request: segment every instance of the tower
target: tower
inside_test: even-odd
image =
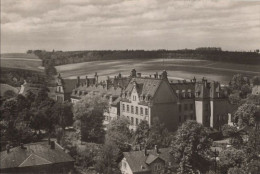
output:
[[[210,86],[206,79],[203,78],[202,81],[198,82],[195,83],[195,105],[196,119],[198,123],[200,123],[205,126],[209,127],[210,125]]]

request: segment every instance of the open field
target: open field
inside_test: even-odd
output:
[[[43,70],[39,68],[42,64],[42,62],[38,57],[33,54],[17,53],[9,53],[7,54],[1,54],[1,60],[0,58],[1,67],[13,68],[22,69],[33,70],[37,71],[41,71]]]
[[[73,64],[62,65],[56,67],[63,77],[73,77],[78,76],[93,75],[96,71],[101,76],[112,76],[117,74],[120,72],[124,75],[128,75],[133,67],[138,71],[144,74],[153,74],[158,71],[159,73],[165,69],[168,72],[169,76],[175,79],[190,79],[194,77],[199,78],[205,77],[210,80],[220,81],[226,84],[232,77],[235,74],[241,73],[250,76],[260,75],[260,65],[247,65],[227,63],[218,62],[205,60],[181,59],[166,59],[134,60],[120,60],[100,61],[88,62]]]

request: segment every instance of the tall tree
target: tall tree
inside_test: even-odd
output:
[[[177,132],[176,138],[172,144],[172,149],[171,153],[174,157],[176,161],[179,165],[178,172],[182,174],[190,173],[199,171],[202,172],[206,172],[210,161],[209,157],[212,153],[210,149],[211,143],[212,143],[210,139],[206,129],[200,124],[195,121],[189,120],[180,126]]]
[[[257,111],[258,109],[256,105],[254,104],[248,104],[246,103],[244,104],[238,108],[234,115],[234,119],[235,123],[237,123],[239,127],[250,126],[256,126],[256,120],[259,119],[259,115],[257,115]]]
[[[121,152],[129,151],[130,149],[130,145],[131,133],[129,129],[129,120],[123,117],[116,120],[112,120],[110,124],[109,123],[108,128],[106,136],[106,141],[110,141],[117,145]]]
[[[87,95],[74,105],[73,110],[74,116],[74,120],[76,120],[76,125],[79,129],[80,127],[81,135],[81,140],[85,141],[96,142],[102,142],[105,134],[103,124],[104,117],[103,115],[104,109],[106,109],[108,105],[108,103],[106,99],[99,95],[93,96]]]

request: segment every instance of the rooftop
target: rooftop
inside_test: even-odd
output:
[[[34,166],[58,163],[67,162],[73,162],[74,160],[70,155],[64,152],[62,147],[59,145],[55,143],[55,148],[51,149],[49,144],[47,143],[49,142],[39,142],[35,143],[25,144],[23,149],[19,146],[17,147],[11,148],[9,153],[6,151],[1,152],[0,155],[1,161],[0,165],[0,169],[12,168],[19,167],[23,167]]]

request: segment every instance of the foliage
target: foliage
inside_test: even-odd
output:
[[[202,172],[206,172],[207,171],[206,166],[209,166],[209,161],[210,161],[208,157],[212,154],[211,153],[210,147],[212,143],[210,139],[207,137],[209,136],[205,128],[200,124],[195,121],[189,120],[183,124],[179,128],[177,132],[176,138],[172,144],[172,153],[176,161],[179,165],[178,172],[181,173],[190,173],[194,172],[198,170]]]
[[[142,120],[138,125],[134,135],[134,144],[139,145],[143,147],[147,146],[147,142],[149,137],[150,131],[149,125],[147,121],[146,120]]]
[[[220,152],[219,156],[219,160],[218,165],[220,169],[221,173],[227,173],[227,171],[231,168],[236,167],[240,167],[245,163],[246,155],[244,151],[242,150],[238,150],[234,148],[229,148]]]
[[[153,120],[151,128],[149,132],[149,136],[147,142],[147,148],[152,148],[156,145],[160,147],[169,147],[172,141],[172,136],[167,129],[164,124],[160,122],[160,121],[156,116]]]
[[[228,174],[247,174],[247,172],[242,169],[237,167],[232,167],[234,168],[230,168],[228,171]]]
[[[81,135],[81,139],[82,141],[95,142],[102,142],[104,137],[103,119],[104,121],[103,110],[107,108],[108,104],[107,100],[100,96],[99,95],[95,96],[91,96],[87,95],[82,99],[74,105],[73,110],[74,116],[74,120],[76,120],[76,125],[79,129],[80,127]]]
[[[225,137],[230,137],[230,144],[234,146],[235,147],[239,148],[243,143],[243,140],[239,132],[236,127],[232,126],[225,124],[227,125],[223,125],[222,128],[222,132]]]
[[[119,174],[121,173],[119,169],[118,168],[118,159],[120,155],[120,150],[114,142],[109,140],[106,140],[106,142],[101,150],[101,152],[96,161],[96,163],[95,167],[96,171],[100,173],[111,174]]]
[[[64,130],[66,126],[71,126],[73,122],[73,118],[72,105],[70,102],[66,101],[62,103],[58,102],[56,102],[54,106],[53,105],[54,109],[53,108],[54,112],[53,114],[58,118],[58,125],[62,127],[63,131]]]
[[[237,123],[239,127],[248,126],[255,126],[256,120],[257,106],[253,104],[248,104],[246,103],[239,107],[237,111],[236,111],[234,115],[234,119],[235,123]]]
[[[255,85],[260,85],[260,76],[254,76],[252,79],[252,84]]]
[[[17,96],[17,95],[14,91],[10,90],[6,90],[8,91],[5,91],[3,96],[8,99],[12,98]]]
[[[121,152],[129,151],[130,149],[130,145],[131,133],[129,129],[129,120],[123,117],[122,119],[120,116],[120,118],[116,120],[112,120],[108,126],[108,128],[106,136],[106,141],[112,142],[112,143],[116,144],[118,148],[119,148]]]

